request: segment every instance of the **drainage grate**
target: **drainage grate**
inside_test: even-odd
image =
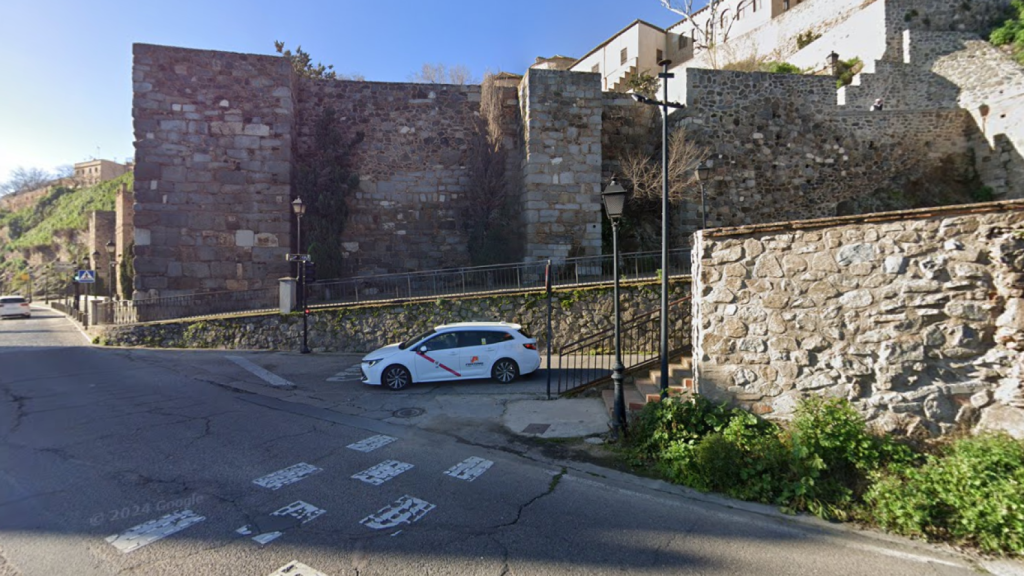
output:
[[[546,424],[532,423],[527,426],[523,429],[522,433],[527,434],[536,434],[540,435],[546,432],[550,426],[550,424]]]
[[[393,412],[393,417],[406,419],[409,418],[413,418],[421,415],[425,413],[425,410],[421,408],[403,408],[397,410]]]

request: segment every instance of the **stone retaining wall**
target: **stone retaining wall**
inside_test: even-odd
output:
[[[547,300],[542,291],[533,293],[390,305],[372,305],[334,310],[314,311],[309,318],[309,346],[315,352],[365,353],[444,323],[477,320],[518,322],[541,342],[546,342]],[[298,350],[301,344],[302,318],[300,314],[274,315],[116,327],[100,327],[97,340],[107,345],[196,348]],[[556,290],[552,307],[553,349],[599,331],[612,328],[612,291],[609,287],[563,292]],[[660,302],[660,284],[622,286],[621,304],[624,323],[639,314],[658,309]],[[670,300],[684,297],[690,293],[690,282],[672,281]],[[675,332],[690,334],[689,315],[670,328]]]
[[[1024,202],[1016,201],[857,217],[713,230],[698,235],[695,259],[694,353],[699,392],[712,397],[730,399],[769,417],[788,417],[801,397],[817,394],[849,398],[871,421],[884,431],[945,433],[978,423],[1024,435],[1024,258]]]

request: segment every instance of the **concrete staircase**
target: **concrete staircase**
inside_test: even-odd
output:
[[[624,397],[627,413],[640,411],[647,403],[660,401],[660,387],[661,371],[659,366],[645,372],[643,371],[627,376],[624,382]],[[686,399],[692,396],[694,389],[692,366],[692,359],[687,357],[677,359],[669,364],[669,396]],[[613,416],[614,402],[614,389],[602,390],[602,398],[609,412]]]

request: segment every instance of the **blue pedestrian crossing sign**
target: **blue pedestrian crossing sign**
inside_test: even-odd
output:
[[[77,270],[74,277],[74,281],[78,283],[95,283],[96,279],[95,270]]]

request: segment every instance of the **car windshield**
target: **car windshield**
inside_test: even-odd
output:
[[[407,349],[414,344],[437,332],[433,329],[427,331],[417,335],[399,344],[399,349],[403,350]]]

